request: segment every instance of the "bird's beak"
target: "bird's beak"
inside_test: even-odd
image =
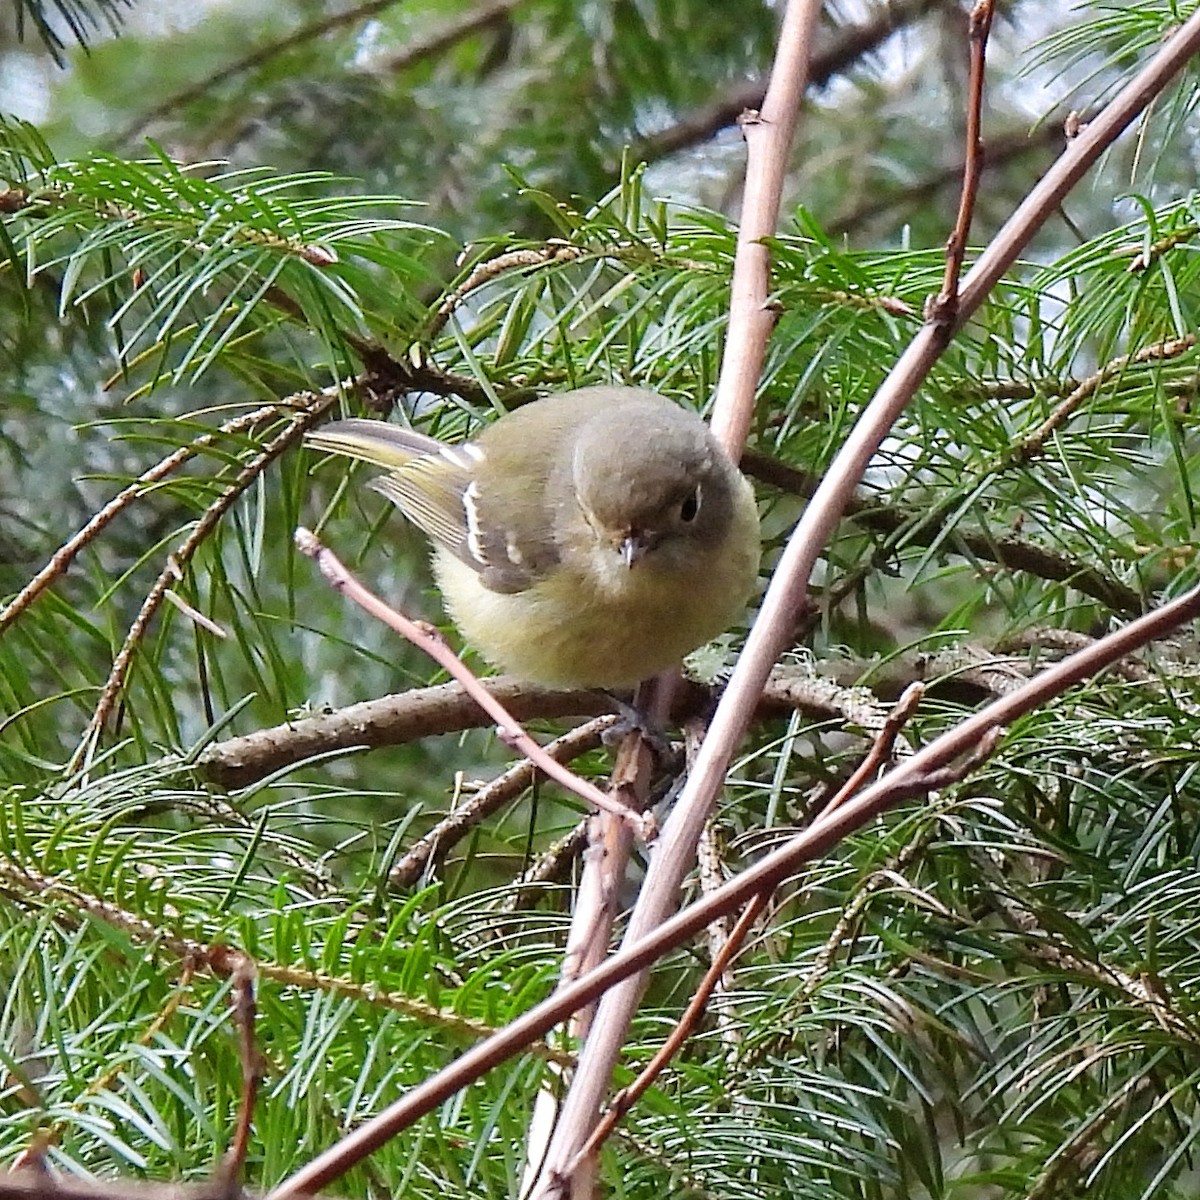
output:
[[[650,540],[645,534],[631,531],[621,541],[618,548],[622,561],[627,568],[632,568],[645,554],[650,547]]]

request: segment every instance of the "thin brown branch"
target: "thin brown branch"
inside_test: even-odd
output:
[[[914,652],[893,657],[887,667],[847,658],[828,659],[820,674],[793,668],[778,668],[764,686],[756,708],[755,719],[770,720],[797,711],[817,722],[834,720],[873,736],[885,723],[884,699],[919,680],[947,695],[947,677],[968,680],[979,692],[997,693],[1000,673],[1010,682],[1033,672],[1034,663],[1012,658],[1019,651],[1046,649],[1073,651],[1093,642],[1089,637],[1060,630],[1033,630],[1022,641],[1007,641],[996,647],[965,644],[930,654]],[[196,760],[196,769],[206,781],[230,789],[248,788],[271,774],[309,759],[342,751],[402,745],[428,737],[487,727],[492,721],[457,683],[447,683],[364,701],[327,713],[319,713],[207,746]],[[591,690],[560,691],[535,687],[503,674],[480,681],[518,721],[594,717],[609,710],[605,698]],[[714,692],[697,684],[685,683],[671,719],[682,720],[712,707]],[[1155,684],[1156,676],[1135,664],[1124,664],[1118,671],[1130,680]],[[868,673],[879,700],[857,682]],[[960,696],[965,703],[978,701],[978,694]],[[1168,668],[1160,657],[1159,670]]]
[[[959,281],[975,206],[983,163],[983,149],[981,128],[987,42],[993,17],[994,0],[979,0],[968,17],[968,35],[970,58],[963,180],[959,206],[954,226],[946,244],[946,269],[941,292],[932,301],[928,315],[930,321],[948,327],[955,322]]]
[[[556,987],[561,990],[598,965],[607,953],[621,905],[621,892],[634,842],[627,824],[602,811],[588,821],[588,843],[576,892],[562,970]],[[643,812],[648,800],[654,761],[653,751],[636,728],[623,737],[612,772],[611,792],[633,811]],[[560,1085],[549,1077],[538,1094],[528,1132],[523,1192],[529,1190],[548,1167],[555,1131],[558,1126]],[[663,726],[678,680],[668,673],[638,688],[633,700],[654,727]],[[567,1035],[578,1042],[587,1037],[594,1017],[594,1005],[586,1005],[572,1013],[567,1024]]]
[[[807,85],[807,70],[821,5],[814,0],[790,0],[785,9],[777,53],[761,111],[747,109],[739,119],[747,145],[747,172],[731,284],[728,329],[712,416],[712,430],[735,460],[740,457],[753,416],[755,396],[768,341],[777,318],[767,303],[770,290],[770,252],[766,241],[776,233],[784,178],[787,171],[800,103]]]
[[[30,193],[27,189],[18,187],[0,190],[0,213],[10,214],[19,212],[30,204]]]
[[[528,759],[524,759],[484,786],[408,848],[389,873],[389,883],[395,887],[409,887],[419,879],[433,859],[440,859],[478,824],[531,786],[536,775],[536,768]],[[544,751],[556,761],[564,764],[600,746],[605,731],[611,727],[618,717],[607,715],[591,720],[547,744]]]
[[[597,965],[608,951],[610,940],[621,906],[621,887],[625,879],[633,844],[626,830],[604,813],[594,822],[595,834],[590,839],[572,921],[572,934],[588,948],[574,963],[564,964],[563,980],[572,980]],[[641,813],[648,803],[656,753],[639,729],[633,729],[622,739],[613,768],[611,790],[630,808]],[[640,706],[651,726],[662,727],[669,716],[670,702],[679,679],[669,675],[640,686],[635,694],[634,707]],[[581,1039],[587,1036],[593,1014],[590,1009],[576,1013],[571,1033]],[[591,895],[591,903],[584,903],[586,895]]]
[[[445,22],[442,26],[395,53],[391,54],[381,63],[370,65],[373,72],[399,73],[423,62],[445,50],[453,48],[456,44],[475,33],[501,23],[508,19],[523,0],[486,0],[471,9]]]
[[[943,734],[827,816],[820,819],[718,889],[636,938],[627,938],[621,949],[584,977],[545,1000],[403,1096],[307,1164],[270,1193],[270,1200],[296,1200],[324,1187],[404,1129],[583,1006],[701,932],[716,916],[738,910],[755,896],[778,886],[801,867],[912,794],[915,785],[939,786],[936,780],[963,775],[950,764],[970,760],[985,740],[994,738],[1002,728],[1200,614],[1200,586],[1161,608],[1134,621],[1044,672],[1012,693],[1002,697]]]
[[[727,871],[725,866],[722,841],[714,820],[710,819],[705,824],[697,844],[697,880],[701,895],[713,893],[726,881]],[[727,1001],[733,986],[732,976],[727,971],[718,981],[714,990],[719,993],[716,1017],[722,1038],[731,1052],[735,1051],[738,1041],[738,1033]],[[715,961],[723,955],[731,933],[730,917],[722,915],[708,925],[705,932],[710,962]],[[707,730],[707,722],[697,718],[691,718],[684,725],[684,746],[689,769]]]
[[[867,755],[838,791],[829,801],[822,811],[822,816],[827,816],[843,803],[855,795],[872,775],[876,774],[893,753],[896,740],[904,726],[911,718],[925,693],[924,684],[917,682],[907,687],[888,716],[884,726],[874,739]]]
[[[705,826],[697,847],[697,875],[701,894],[708,894],[718,889],[726,878],[723,855],[723,845],[714,821],[710,820]],[[714,1014],[720,1037],[730,1055],[735,1054],[740,1041],[740,1033],[736,1023],[731,994],[734,987],[732,973],[727,969],[719,979],[714,989]],[[705,932],[710,961],[715,961],[722,956],[731,934],[729,917],[721,916],[708,925]]]
[[[181,578],[182,572],[222,519],[246,490],[336,402],[340,390],[334,387],[319,392],[289,397],[289,404],[298,407],[287,427],[258,452],[235,476],[194,525],[190,533],[171,556],[145,598],[113,663],[91,719],[72,760],[72,769],[76,769],[90,757],[122,694],[135,655],[151,622],[164,601],[166,592]]]
[[[217,1173],[232,1191],[241,1183],[253,1125],[253,1116],[259,1087],[265,1074],[265,1061],[258,1047],[255,1035],[256,1010],[255,989],[256,972],[253,960],[244,954],[232,969],[231,1005],[238,1030],[243,1089],[233,1138]]]
[[[380,414],[390,411],[398,395],[409,392],[428,392],[441,396],[459,396],[470,403],[486,407],[491,403],[492,397],[476,378],[457,372],[444,370],[431,362],[422,348],[414,343],[405,358],[399,360],[384,346],[349,330],[340,330],[340,336],[358,356],[367,370],[357,382],[369,408]],[[519,387],[519,380],[512,380],[510,386]],[[506,395],[506,400],[512,400],[512,395]]]
[[[340,593],[423,651],[454,678],[497,726],[501,740],[524,755],[549,778],[597,809],[618,815],[629,824],[630,830],[643,837],[648,837],[652,829],[648,820],[567,769],[547,754],[453,651],[435,628],[412,620],[382,601],[361,584],[311,532],[301,527],[295,532],[295,544],[302,553],[313,559],[324,577]]]
[[[599,1122],[565,1173],[567,1178],[573,1177],[585,1159],[594,1158],[624,1115],[630,1111],[681,1048],[695,1028],[717,986],[766,905],[769,893],[764,891],[751,898],[726,939],[720,953],[712,961],[691,1000],[671,1034],[634,1081],[615,1094],[608,1111]]]
[[[59,1173],[51,1174],[47,1171],[28,1167],[0,1174],[0,1200],[233,1200],[224,1180],[218,1177],[199,1183],[165,1183],[126,1178],[87,1179]]]

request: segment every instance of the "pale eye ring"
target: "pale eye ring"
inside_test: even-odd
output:
[[[694,490],[687,495],[680,504],[679,513],[679,519],[686,524],[692,523],[698,515],[701,505],[701,489],[698,484]]]

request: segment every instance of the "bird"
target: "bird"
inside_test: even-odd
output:
[[[434,576],[452,622],[490,665],[536,686],[619,690],[659,673],[727,629],[743,611],[755,586],[760,559],[760,526],[752,487],[698,415],[653,391],[605,384],[548,395],[502,415],[472,440],[451,444],[382,420],[338,420],[305,435],[310,447],[374,464],[386,472],[371,483],[432,540]]]

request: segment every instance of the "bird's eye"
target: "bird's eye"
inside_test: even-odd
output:
[[[690,523],[695,520],[700,509],[701,499],[701,491],[698,485],[682,502],[679,511],[679,519],[685,523]]]

